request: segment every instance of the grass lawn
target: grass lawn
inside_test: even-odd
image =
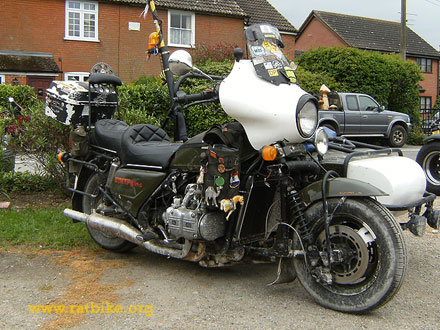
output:
[[[88,233],[85,224],[81,223],[73,223],[71,219],[62,215],[63,208],[51,208],[37,209],[27,208],[16,210],[0,210],[0,246],[17,245],[28,245],[41,248],[68,249],[87,246],[93,248],[96,246]]]

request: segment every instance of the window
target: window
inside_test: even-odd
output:
[[[3,84],[5,84],[5,75],[0,75],[0,85]]]
[[[88,72],[66,72],[65,75],[65,80],[68,81],[79,81],[83,82],[88,80],[90,73]]]
[[[72,1],[66,0],[65,35],[65,39],[72,40],[98,41],[98,2]]]
[[[168,11],[168,45],[172,46],[183,47],[194,47],[195,43],[195,16],[193,13],[174,11]]]
[[[423,73],[432,73],[432,59],[424,58],[417,58],[417,63]]]
[[[432,101],[431,97],[420,97],[420,112],[423,113],[428,113],[431,111],[432,107]]]
[[[370,98],[366,96],[359,96],[360,108],[361,111],[369,111],[373,110],[378,109],[379,105],[373,100]]]
[[[354,95],[348,95],[347,97],[346,95],[347,107],[350,110],[358,111],[359,109],[357,101],[357,97]]]

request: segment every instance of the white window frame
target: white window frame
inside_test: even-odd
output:
[[[6,84],[5,80],[6,76],[4,75],[0,75],[0,83],[1,85]]]
[[[65,40],[89,41],[92,42],[99,42],[98,35],[98,30],[99,13],[98,2],[94,1],[72,0],[65,0]],[[80,36],[69,36],[69,12],[80,13]],[[95,14],[95,37],[84,37],[84,14]],[[69,9],[69,2],[75,2],[80,3],[80,9]],[[92,4],[95,6],[95,10],[85,10],[84,7],[85,4]]]
[[[168,13],[168,46],[183,48],[195,48],[195,14],[192,12],[173,10],[169,10]],[[171,43],[171,15],[173,14],[191,16],[191,44],[177,44]]]
[[[65,72],[64,75],[64,80],[67,81],[78,81],[83,82],[88,80],[84,80],[90,76],[90,72]],[[69,77],[78,77],[79,79],[80,80],[69,79]]]

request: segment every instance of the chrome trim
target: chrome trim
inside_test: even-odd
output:
[[[136,167],[148,169],[163,170],[163,167],[159,166],[144,165],[136,164],[125,164],[124,167]]]
[[[113,150],[101,147],[102,146],[96,146],[98,145],[91,144],[90,146],[101,150],[115,154],[117,154],[117,152]]]

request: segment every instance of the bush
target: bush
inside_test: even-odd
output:
[[[214,45],[207,45],[203,43],[198,44],[194,50],[193,49],[192,54],[193,60],[195,65],[202,65],[206,63],[218,62],[222,62],[226,60],[234,60],[234,45],[223,42],[221,42]]]
[[[427,136],[423,131],[421,127],[417,125],[418,126],[414,126],[408,137],[407,144],[414,145],[423,145],[424,143],[424,139],[428,137]]]
[[[51,176],[47,175],[40,175],[27,172],[4,172],[0,171],[0,191],[3,193],[21,191],[52,191],[57,187],[57,183]]]
[[[364,51],[352,48],[341,47],[321,48],[314,50],[307,51],[297,61],[299,66],[308,71],[333,78],[339,85],[339,92],[352,92],[368,94],[375,98],[378,102],[392,110],[409,114],[414,124],[420,124],[418,82],[424,79],[416,63],[402,60],[398,55],[385,55],[369,51]]]

